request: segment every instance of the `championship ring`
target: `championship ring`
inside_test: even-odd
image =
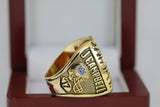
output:
[[[53,95],[65,97],[94,97],[108,94],[108,93],[112,92],[112,81],[111,76],[105,61],[102,55],[100,50],[95,41],[91,36],[87,36],[89,37],[84,37],[74,41],[65,48],[57,58],[46,73],[45,78],[49,88]]]

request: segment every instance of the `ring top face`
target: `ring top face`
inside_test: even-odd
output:
[[[47,83],[51,91],[54,95],[66,97],[92,97],[104,95],[110,93],[112,90],[112,83],[111,76],[105,61],[94,39],[90,36],[89,37],[85,37],[77,40],[73,42],[65,48],[52,65],[48,71],[45,76]]]

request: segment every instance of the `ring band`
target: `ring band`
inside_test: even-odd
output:
[[[111,76],[105,61],[94,39],[90,36],[86,37],[84,37],[74,41],[65,48],[51,66],[47,72],[45,76],[45,78],[49,87],[49,88],[53,95],[65,97],[94,97],[104,95],[109,93],[112,92],[112,81]]]

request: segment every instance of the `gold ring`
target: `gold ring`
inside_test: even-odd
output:
[[[53,95],[65,97],[94,97],[104,95],[109,93],[112,92],[112,81],[111,76],[105,61],[94,39],[90,36],[86,37],[84,37],[74,41],[65,48],[51,66],[47,72],[45,76],[45,78],[49,87],[49,88]]]

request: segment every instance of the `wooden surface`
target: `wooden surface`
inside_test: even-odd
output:
[[[24,0],[9,0],[9,9],[10,13],[9,11],[10,17],[10,44],[11,60],[11,65],[12,69],[22,69],[26,68],[26,64],[25,47],[25,21],[24,4]]]
[[[107,106],[112,107],[149,107],[149,94],[143,83],[137,74],[134,70],[124,70],[123,73],[123,75],[127,83],[129,90],[129,92],[123,93],[112,93],[106,96],[97,97],[93,98],[67,98],[51,96],[51,94],[25,94],[26,85],[26,81],[27,75],[25,71],[13,71],[12,74],[8,92],[8,107],[42,107],[46,106],[47,107],[52,106],[61,107],[65,106],[66,107],[82,107],[80,106],[86,107],[90,107],[88,106],[95,107],[99,106],[103,107]]]
[[[121,35],[122,39],[121,44],[121,68],[124,69],[134,69],[135,63],[135,39],[136,35],[135,34],[136,30],[135,32],[136,22],[136,0],[121,0]]]

